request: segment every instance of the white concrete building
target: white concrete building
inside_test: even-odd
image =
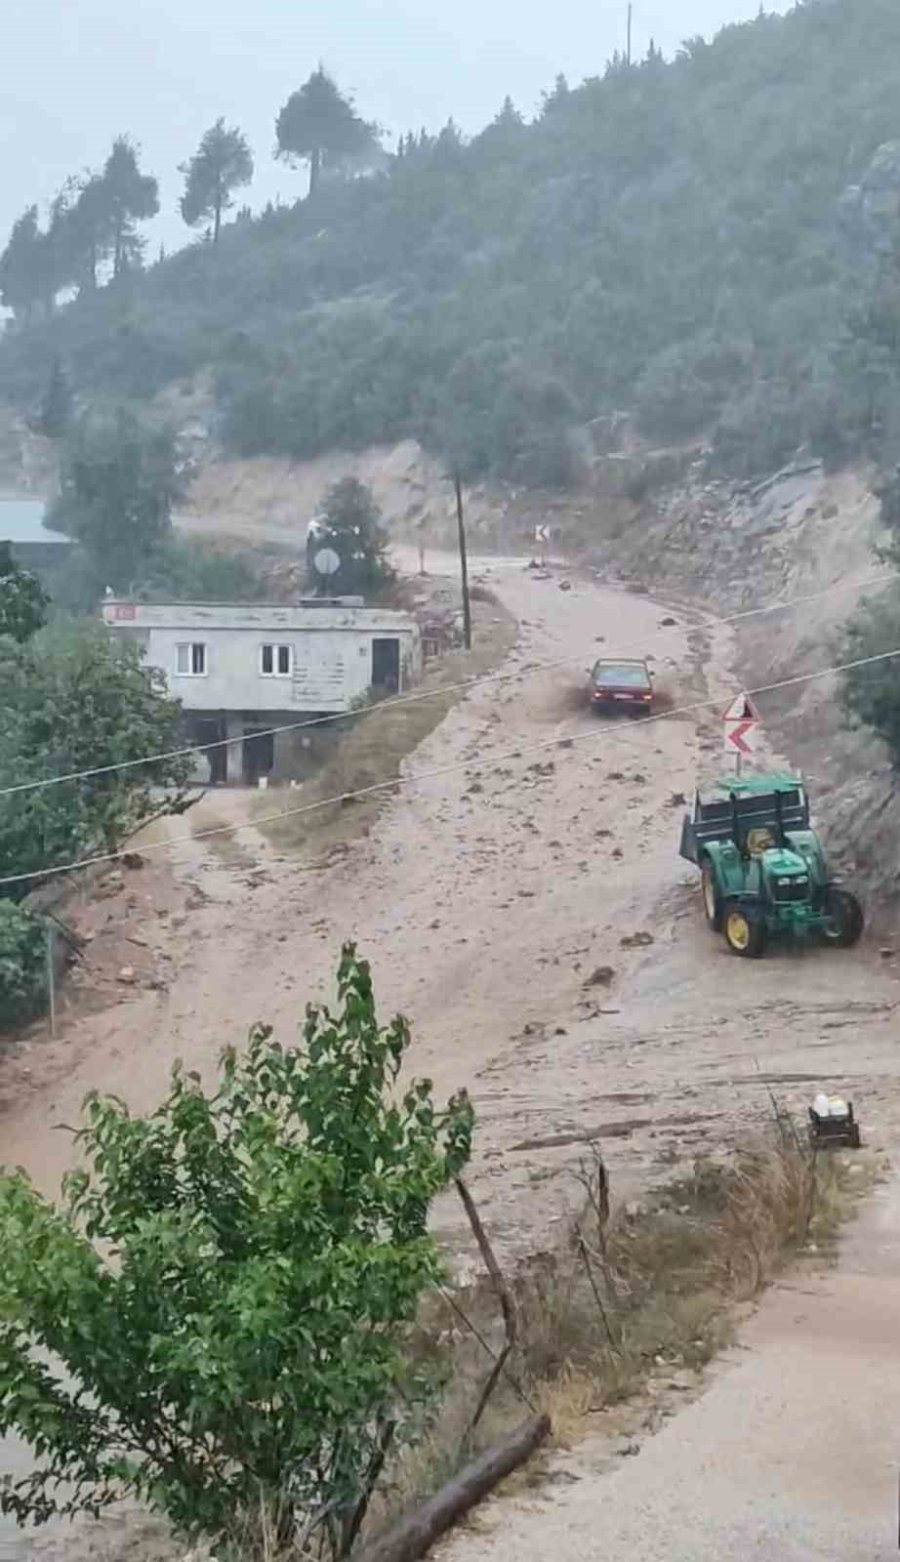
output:
[[[190,741],[208,745],[210,780],[255,784],[260,778],[287,779],[296,773],[297,733],[272,733],[270,729],[302,722],[305,717],[343,713],[372,690],[396,694],[419,676],[423,659],[418,623],[407,613],[365,607],[359,599],[306,599],[294,605],[155,604],[109,599],[102,606],[103,620],[114,634],[142,646],[147,664],[163,672],[169,691],[183,703]]]

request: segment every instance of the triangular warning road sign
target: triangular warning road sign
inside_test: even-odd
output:
[[[761,718],[757,709],[749,694],[742,692],[735,699],[724,715],[724,721],[729,722],[759,722]]]

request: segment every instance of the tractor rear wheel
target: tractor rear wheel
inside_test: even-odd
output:
[[[833,887],[828,890],[826,908],[830,921],[824,932],[825,941],[838,947],[849,948],[858,943],[864,930],[864,914],[860,903],[856,896],[849,891]]]
[[[709,926],[716,932],[721,932],[723,910],[713,867],[709,861],[705,861],[702,865],[702,892],[705,915]]]
[[[753,959],[761,958],[765,952],[766,936],[765,922],[760,912],[754,906],[732,903],[725,906],[723,928],[725,938],[731,952],[739,957]]]

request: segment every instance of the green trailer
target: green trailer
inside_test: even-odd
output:
[[[809,801],[804,781],[794,775],[769,773],[720,779],[696,793],[692,812],[684,817],[680,855],[700,869],[704,910],[710,927],[723,934],[732,953],[745,958],[760,958],[772,937],[818,938],[836,947],[847,948],[857,944],[865,926],[859,899],[831,876],[823,843],[811,825]]]

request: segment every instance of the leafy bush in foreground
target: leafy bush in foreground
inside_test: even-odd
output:
[[[69,1176],[61,1209],[48,1204],[21,1173],[0,1179],[0,1430],[18,1432],[41,1461],[32,1474],[4,1478],[2,1508],[24,1522],[82,1510],[95,1512],[129,1492],[163,1513],[183,1532],[247,1539],[257,1525],[308,1554],[344,1557],[354,1541],[389,1449],[414,1437],[433,1384],[404,1348],[420,1299],[442,1273],[439,1252],[425,1225],[432,1200],[469,1158],[473,1115],[464,1097],[438,1111],[429,1082],[414,1082],[401,1097],[393,1091],[411,1037],[403,1019],[379,1027],[369,969],[348,946],[338,971],[339,1010],[308,1009],[302,1050],[284,1049],[258,1026],[245,1053],[226,1052],[215,1091],[207,1095],[198,1076],[176,1070],[168,1098],[154,1114],[134,1118],[122,1101],[93,1097],[81,1141],[88,1169]]]

